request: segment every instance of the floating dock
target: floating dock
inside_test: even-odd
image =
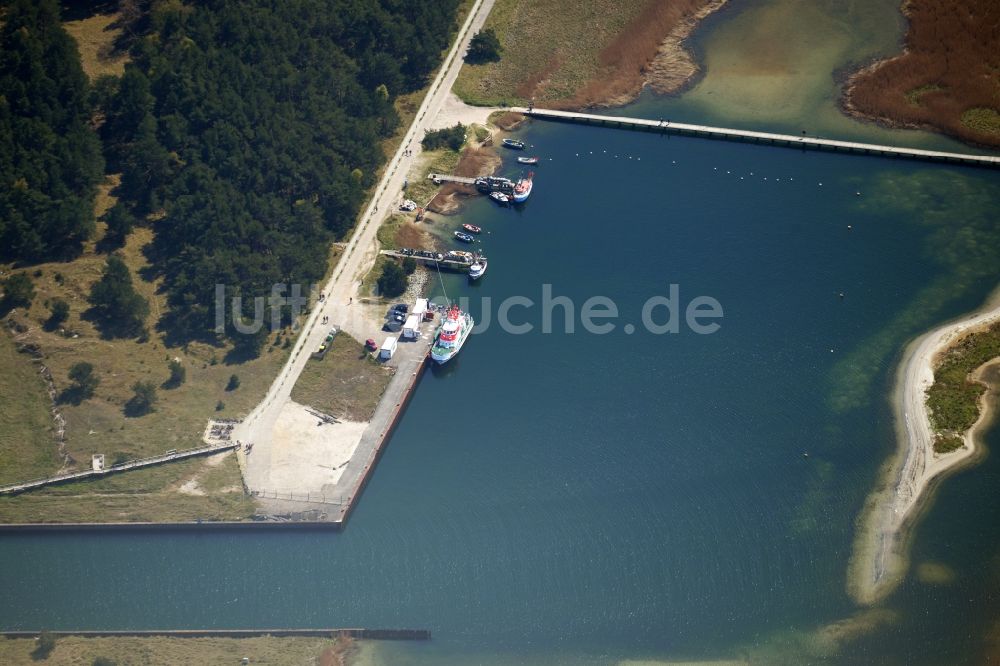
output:
[[[1000,156],[967,154],[827,139],[805,135],[801,136],[681,123],[666,121],[534,108],[511,107],[510,111],[523,114],[536,119],[577,123],[668,134],[747,142],[796,148],[872,155],[995,168],[1000,166]]]

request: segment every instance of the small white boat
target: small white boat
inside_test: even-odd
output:
[[[489,195],[491,199],[501,204],[508,204],[510,200],[509,196],[501,192],[494,191]]]
[[[540,158],[536,157],[518,157],[516,161],[522,164],[533,165],[538,164]]]
[[[475,241],[475,238],[470,234],[463,232],[459,231],[455,231],[454,236],[459,240],[467,243],[471,243]]]
[[[487,270],[488,262],[486,257],[478,256],[473,264],[470,266],[468,275],[471,280],[475,280],[483,276]]]
[[[523,142],[511,139],[502,139],[502,145],[508,148],[519,150],[523,150],[525,148],[525,144]]]

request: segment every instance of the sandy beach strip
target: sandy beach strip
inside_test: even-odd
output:
[[[859,604],[873,604],[886,597],[902,579],[907,567],[906,549],[908,533],[932,484],[949,471],[972,459],[978,453],[975,442],[980,427],[990,419],[985,403],[976,424],[964,434],[964,447],[945,454],[936,454],[933,450],[934,435],[926,402],[926,391],[933,383],[935,365],[940,354],[962,338],[1000,321],[1000,289],[996,289],[981,310],[923,334],[908,346],[897,374],[894,393],[892,398],[898,445],[897,453],[884,467],[878,485],[865,503],[848,575],[848,592]]]

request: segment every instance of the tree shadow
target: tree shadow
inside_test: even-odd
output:
[[[85,392],[84,387],[75,384],[64,389],[57,395],[56,400],[57,404],[67,404],[75,406],[79,406],[87,397]]]
[[[98,15],[114,14],[118,9],[118,4],[117,0],[62,0],[60,3],[60,16],[63,21],[74,21],[86,19]]]
[[[148,340],[148,330],[140,323],[124,318],[105,316],[94,306],[81,313],[81,319],[92,323],[99,332],[102,339],[108,340],[115,339],[138,339],[141,343]]]

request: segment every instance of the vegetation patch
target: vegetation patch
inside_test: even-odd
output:
[[[911,105],[920,106],[922,97],[926,94],[943,90],[941,86],[933,84],[927,84],[914,89],[906,93],[906,98]]]
[[[428,151],[442,148],[446,148],[454,151],[458,151],[466,141],[467,129],[461,122],[452,127],[425,131],[425,135],[421,142],[423,149]]]
[[[995,146],[1000,145],[1000,132],[996,131],[997,103],[997,74],[1000,70],[1000,50],[997,46],[996,0],[966,0],[960,3],[941,0],[914,0],[903,4],[909,24],[904,53],[860,72],[853,77],[846,91],[848,108],[861,114],[897,125],[912,126],[929,125],[964,141]]]
[[[569,9],[561,0],[498,0],[486,21],[483,33],[491,29],[499,42],[499,60],[465,63],[455,85],[455,92],[468,103],[479,105],[526,105],[533,100],[540,106],[562,108],[581,107],[609,102],[637,93],[642,84],[644,70],[653,60],[662,41],[678,24],[707,4],[709,0],[680,0],[668,3],[655,0],[580,0]]]
[[[374,360],[361,344],[342,332],[334,339],[327,354],[321,359],[313,359],[309,361],[292,391],[292,399],[301,404],[308,405],[340,419],[361,422],[368,421],[391,378],[391,371]]]
[[[1000,324],[989,329],[966,336],[947,350],[940,359],[934,373],[934,384],[927,390],[927,404],[930,411],[931,424],[935,431],[934,450],[940,454],[958,449],[964,445],[963,436],[980,417],[979,399],[987,389],[985,385],[970,378],[971,373],[984,364],[1000,356]]]
[[[1000,135],[1000,112],[992,108],[974,108],[966,111],[962,114],[961,121],[963,125],[979,133],[987,134]]]

